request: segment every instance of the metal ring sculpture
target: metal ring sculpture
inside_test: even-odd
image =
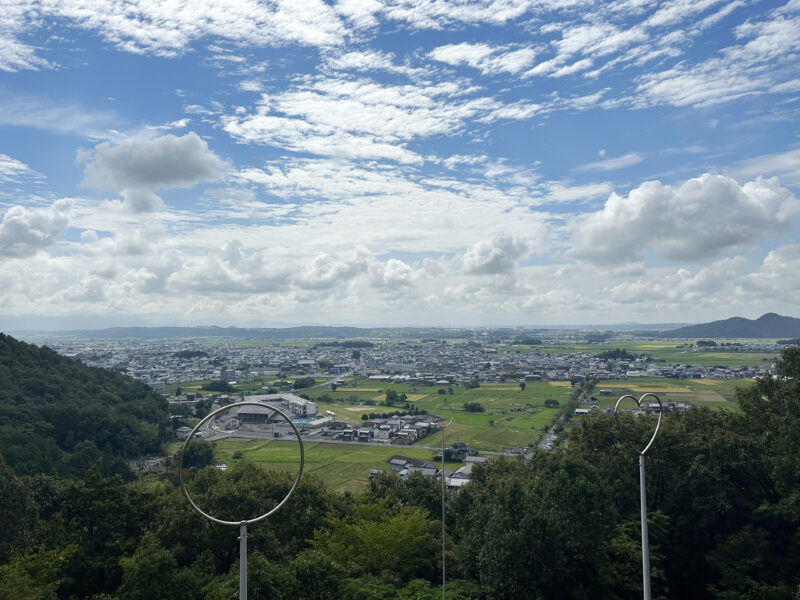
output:
[[[663,413],[663,405],[657,395],[653,393],[645,393],[637,400],[633,395],[624,395],[619,398],[614,408],[614,415],[617,426],[621,436],[627,445],[641,455],[645,454],[654,442],[660,427]],[[642,450],[638,450],[629,437],[625,432],[620,423],[619,418],[618,408],[620,404],[624,399],[629,398],[635,402],[640,409],[642,402],[648,396],[655,398],[659,406],[658,421],[654,432],[648,443]]]
[[[440,425],[440,428],[443,429],[450,426],[454,419],[454,412],[451,406],[447,403],[439,403],[431,410],[431,414],[435,415],[435,411],[441,406],[444,406],[450,409],[451,413],[450,419],[446,425]]]
[[[180,457],[178,474],[182,491],[187,500],[195,510],[210,521],[224,525],[236,526],[252,524],[262,520],[279,510],[288,500],[296,489],[302,474],[304,465],[304,449],[299,430],[289,417],[281,410],[265,403],[252,401],[244,401],[219,408],[208,415],[197,424],[187,438],[182,447]],[[212,419],[217,415],[230,409],[247,405],[270,409],[283,417],[290,425],[298,441],[300,450],[300,465],[294,483],[282,501],[269,511],[255,518],[236,521],[228,521],[216,518],[203,511],[191,498],[185,486],[182,469],[185,450],[193,437],[203,424]]]

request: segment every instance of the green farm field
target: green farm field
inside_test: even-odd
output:
[[[389,469],[388,460],[392,455],[397,455],[424,460],[431,460],[435,454],[434,450],[404,446],[367,446],[321,443],[306,443],[304,447],[305,455],[305,464],[304,473],[312,474],[320,479],[330,488],[339,491],[357,491],[368,484],[370,468]],[[299,464],[299,450],[296,442],[235,439],[224,439],[216,442],[214,459],[232,466],[239,460],[253,462],[265,469],[292,472],[296,472]],[[449,469],[455,470],[461,465],[457,463],[446,463]],[[243,457],[237,460],[232,457],[238,450]]]
[[[452,394],[437,394],[438,387],[417,387],[406,385],[384,384],[378,388],[373,383],[365,393],[343,388],[334,392],[322,387],[309,395],[319,403],[320,413],[329,410],[335,412],[336,418],[357,425],[362,423],[361,415],[402,410],[403,406],[363,406],[351,396],[363,394],[365,399],[375,399],[377,389],[424,396],[412,404],[413,408],[426,410],[449,420],[452,413],[453,423],[445,429],[445,443],[466,442],[475,450],[500,451],[507,447],[529,446],[538,442],[544,429],[553,424],[558,408],[544,408],[544,401],[549,398],[564,404],[569,399],[571,387],[560,382],[529,382],[524,391],[516,384],[482,384],[479,388],[469,389],[454,386]],[[440,434],[433,434],[410,446],[345,445],[320,442],[306,444],[306,472],[317,476],[333,489],[340,491],[355,491],[367,485],[370,468],[388,468],[387,460],[395,454],[426,460],[432,459],[436,451],[424,447],[438,447],[441,442]],[[657,393],[663,402],[685,402],[714,409],[736,409],[736,388],[751,385],[750,380],[670,380],[658,378],[632,378],[626,381],[601,381],[593,391],[601,408],[613,406],[619,396],[629,393],[637,397],[648,391]],[[242,460],[252,461],[268,469],[295,471],[299,460],[296,443],[287,441],[228,439],[216,442],[215,459],[233,466],[238,461],[233,459],[234,451],[242,451]],[[466,402],[477,402],[485,408],[484,412],[468,412],[463,408]],[[334,402],[320,402],[314,397],[324,394],[334,398]],[[599,389],[612,390],[611,396],[599,396]],[[447,465],[455,471],[460,464]]]
[[[638,397],[647,392],[655,393],[662,402],[686,402],[696,406],[703,406],[713,410],[737,409],[736,394],[736,389],[749,387],[754,382],[748,379],[730,380],[671,380],[656,378],[632,378],[625,381],[607,381],[599,382],[594,391],[593,395],[598,398],[598,405],[602,408],[613,406],[621,395],[628,394]],[[599,395],[599,389],[612,389],[612,396],[605,396]]]
[[[533,346],[515,346],[503,348],[507,351],[536,352],[555,354],[578,352],[597,354],[619,348],[632,353],[646,353],[659,360],[663,360],[670,364],[683,364],[737,366],[760,366],[767,365],[776,360],[778,353],[705,351],[698,351],[685,347],[686,342],[671,340],[630,340],[628,341],[611,341],[601,344],[545,344]],[[718,343],[727,342],[754,343],[758,342],[773,343],[777,340],[717,340]]]

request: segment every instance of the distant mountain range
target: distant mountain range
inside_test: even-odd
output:
[[[675,338],[793,338],[800,337],[800,319],[779,315],[775,313],[767,313],[754,320],[739,317],[735,317],[703,324],[699,324],[661,332],[661,336]]]
[[[375,338],[395,338],[399,337],[422,338],[464,337],[463,331],[440,328],[365,328],[341,326],[319,326],[314,325],[278,328],[248,328],[207,326],[185,327],[115,327],[103,329],[93,329],[62,331],[18,332],[23,334],[32,333],[45,334],[52,337],[84,338],[93,339],[123,339],[127,338],[146,339],[177,338],[189,339],[202,338],[281,340]]]
[[[275,328],[250,328],[207,326],[185,327],[115,327],[103,329],[85,329],[66,331],[19,331],[18,334],[34,334],[58,337],[100,339],[118,339],[131,338],[144,339],[185,338],[254,339],[271,340],[381,338],[440,339],[509,339],[524,333],[546,335],[554,329],[574,330],[629,331],[635,335],[680,338],[800,338],[800,319],[768,313],[755,320],[738,317],[701,324],[686,326],[671,323],[653,324],[623,323],[617,325],[544,327],[527,329],[497,328],[388,327],[358,327],[313,325]]]

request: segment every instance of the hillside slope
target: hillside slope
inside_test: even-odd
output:
[[[168,435],[168,403],[144,384],[113,371],[88,367],[77,361],[59,355],[51,349],[24,343],[0,332],[0,450],[8,463],[18,473],[80,472],[102,455],[125,458],[158,451]]]
[[[662,332],[662,336],[680,338],[698,338],[702,337],[715,338],[777,338],[796,337],[800,336],[800,319],[796,318],[783,316],[773,313],[767,313],[754,320],[738,317],[690,326]]]

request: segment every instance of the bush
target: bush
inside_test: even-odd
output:
[[[484,406],[477,402],[468,402],[464,404],[464,408],[467,412],[471,412],[475,413],[484,412],[485,410]]]

